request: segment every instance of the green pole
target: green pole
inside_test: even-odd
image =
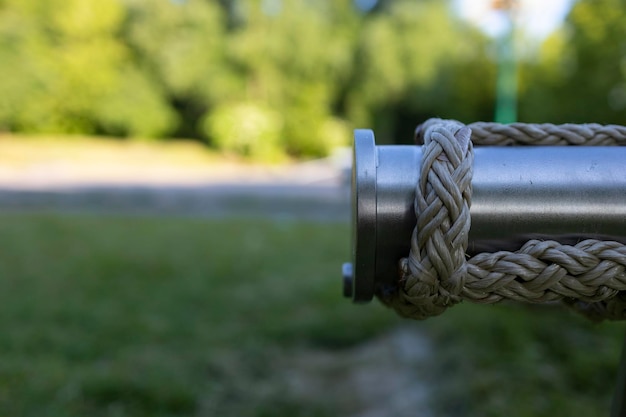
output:
[[[498,38],[497,45],[498,68],[497,73],[496,97],[495,122],[502,123],[512,123],[517,121],[517,66],[514,48],[514,26],[512,17],[509,14],[510,27],[506,34]]]

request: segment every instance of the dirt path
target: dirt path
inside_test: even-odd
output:
[[[433,415],[429,404],[430,388],[424,381],[423,375],[429,373],[428,359],[432,349],[429,340],[412,326],[407,325],[396,329],[378,338],[349,350],[339,352],[309,351],[302,351],[291,357],[286,358],[283,368],[294,395],[313,403],[317,401],[327,401],[337,405],[351,417],[412,417],[416,416],[428,417]]]
[[[150,166],[132,166],[95,163],[91,170],[84,161],[78,164],[45,161],[22,167],[0,168],[0,211],[24,211],[22,210],[132,214],[199,216],[219,217],[226,216],[267,217],[282,219],[300,219],[330,221],[347,221],[349,217],[349,195],[346,163],[338,164],[336,157],[304,163],[274,167],[225,164],[184,167],[180,165]]]

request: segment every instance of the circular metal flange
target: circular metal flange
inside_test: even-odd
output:
[[[352,178],[352,251],[353,267],[352,292],[351,296],[355,302],[368,302],[373,298],[374,292],[376,261],[376,216],[377,176],[377,155],[373,130],[363,129],[356,129],[354,135]]]

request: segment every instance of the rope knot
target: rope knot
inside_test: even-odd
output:
[[[414,206],[417,222],[413,231],[409,256],[400,260],[399,285],[396,292],[379,294],[381,300],[406,317],[421,319],[437,315],[463,299],[479,303],[495,303],[505,299],[534,303],[561,301],[594,320],[626,320],[626,245],[620,242],[589,239],[570,245],[550,240],[529,240],[519,250],[478,254],[467,260],[465,256],[471,219],[469,212],[472,190],[473,143],[487,145],[626,145],[626,126],[602,126],[597,124],[556,126],[551,124],[533,125],[517,123],[506,125],[478,122],[466,127],[458,121],[431,119],[416,128],[416,143],[423,144],[419,181],[416,188]]]
[[[420,178],[416,189],[415,208],[417,224],[412,237],[412,247],[409,257],[400,262],[401,288],[399,294],[407,311],[400,310],[401,314],[422,318],[440,314],[448,307],[460,302],[466,274],[465,251],[467,247],[470,224],[470,214],[469,210],[472,190],[471,184],[473,161],[473,149],[471,141],[471,130],[459,122],[431,119],[419,128],[424,140]]]

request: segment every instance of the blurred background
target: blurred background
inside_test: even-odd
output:
[[[13,416],[525,416],[608,415],[624,327],[615,323],[592,324],[565,309],[461,305],[425,323],[402,320],[377,302],[359,306],[341,298],[340,266],[350,258],[348,184],[352,129],[373,128],[378,143],[412,143],[415,126],[431,116],[474,121],[626,124],[626,2],[620,0],[101,0],[0,0],[0,415]]]

